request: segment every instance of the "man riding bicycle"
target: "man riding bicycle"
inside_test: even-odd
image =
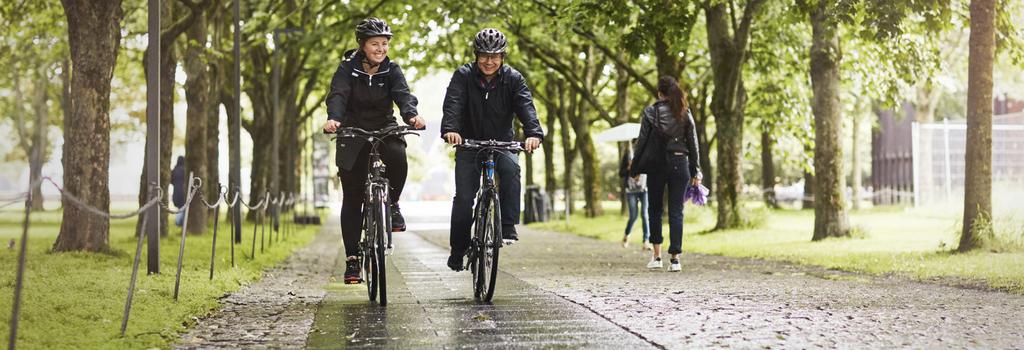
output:
[[[454,145],[463,143],[463,139],[509,141],[514,140],[513,114],[520,120],[526,137],[524,149],[529,152],[539,147],[544,134],[537,116],[531,93],[522,74],[513,68],[503,64],[506,54],[507,40],[499,30],[488,28],[477,33],[474,42],[476,61],[460,67],[454,72],[444,99],[441,133],[446,142]],[[471,150],[457,148],[455,162],[455,178],[456,192],[452,208],[450,236],[451,254],[446,264],[453,270],[461,272],[465,253],[470,243],[470,231],[473,220],[474,197],[480,185],[480,169],[481,155]],[[509,152],[503,152],[496,158],[496,170],[498,177],[502,231],[503,238],[510,243],[518,239],[514,225],[518,223],[521,191],[520,170],[517,157]]]

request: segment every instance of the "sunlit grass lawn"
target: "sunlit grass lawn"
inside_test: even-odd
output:
[[[176,303],[172,300],[181,229],[171,226],[170,236],[160,240],[161,275],[146,276],[145,246],[126,336],[121,337],[119,332],[136,242],[133,234],[135,219],[112,221],[110,244],[116,254],[56,253],[49,252],[59,230],[60,212],[33,213],[17,340],[20,349],[142,348],[168,348],[188,326],[217,307],[218,298],[259,278],[262,270],[280,262],[296,249],[311,241],[319,226],[297,226],[296,232],[286,240],[267,245],[264,253],[259,253],[259,241],[255,260],[247,258],[251,247],[252,223],[243,223],[243,243],[235,246],[236,268],[230,266],[229,228],[223,214],[217,238],[217,257],[214,280],[208,279],[212,238],[212,224],[206,235],[187,237],[179,299]],[[18,248],[6,249],[11,238],[20,239],[22,214],[8,210],[0,213],[0,291],[0,321],[5,345],[8,340]]]
[[[857,232],[854,238],[830,239],[818,242],[811,242],[813,230],[813,211],[781,210],[774,211],[760,210],[765,217],[763,226],[753,229],[740,229],[708,232],[714,225],[713,208],[688,206],[685,215],[683,248],[688,252],[780,260],[829,268],[875,274],[896,274],[918,279],[944,278],[965,279],[971,282],[981,282],[991,287],[1024,294],[1024,251],[1017,249],[1001,252],[981,251],[964,254],[949,253],[956,247],[960,226],[956,213],[942,209],[910,209],[891,207],[882,207],[853,212],[850,219]],[[609,203],[604,216],[589,219],[573,215],[568,226],[562,220],[529,225],[533,228],[568,232],[609,241],[621,241],[627,217],[619,216],[617,203]],[[1019,222],[1011,222],[1003,225],[1005,235],[1019,243],[1024,230]],[[636,225],[630,237],[632,244],[639,244],[641,229]],[[667,238],[668,227],[665,223],[663,230]]]

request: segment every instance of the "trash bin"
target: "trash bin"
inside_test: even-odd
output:
[[[528,224],[534,222],[544,222],[548,220],[550,216],[550,200],[547,195],[538,185],[531,185],[526,187],[524,202],[525,202],[523,213],[523,223]]]

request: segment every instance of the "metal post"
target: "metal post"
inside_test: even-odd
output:
[[[161,164],[160,153],[160,65],[162,58],[160,47],[161,19],[161,2],[157,0],[148,0],[148,54],[150,59],[147,63],[147,136],[146,151],[148,155],[146,167],[148,188],[147,198],[154,198],[157,190],[161,188],[160,183]],[[160,274],[159,261],[160,223],[163,221],[158,219],[162,213],[160,205],[155,205],[145,212],[144,216],[153,218],[153,220],[143,220],[146,224],[143,229],[147,236],[147,274]]]
[[[31,203],[33,202],[32,191],[34,180],[32,179],[26,195],[24,220],[23,221],[23,231],[20,242],[16,277],[14,297],[12,308],[12,312],[9,337],[9,349],[15,349],[20,308],[20,301],[23,285],[25,262],[26,264],[27,243],[29,224],[31,209]],[[33,151],[35,155],[40,152],[38,144]]]
[[[280,30],[275,29],[273,33],[274,53],[273,51],[271,66],[272,74],[271,78],[272,110],[271,145],[270,176],[268,190],[272,193],[277,193],[279,189],[280,175],[279,177],[280,163],[281,115],[280,110],[280,67],[279,58],[280,46],[279,36]],[[276,224],[276,213],[271,206],[271,221]],[[261,243],[261,252],[262,250],[262,241]]]
[[[210,270],[209,277],[211,281],[213,279],[215,263],[216,249],[217,237],[219,222],[219,203],[214,209],[214,227],[212,241],[212,248],[210,266]]]
[[[265,244],[266,215],[267,209],[271,203],[268,202],[258,213],[257,215],[260,219],[259,218],[260,228],[260,252],[262,253],[264,252]],[[269,195],[266,198],[269,202]]]
[[[189,172],[189,190],[188,197],[186,200],[186,204],[183,210],[185,210],[184,215],[184,219],[182,227],[182,234],[180,242],[179,253],[177,264],[177,270],[173,298],[176,303],[179,294],[180,278],[182,267],[182,263],[185,245],[189,213],[194,192],[192,187],[193,173]]]
[[[254,208],[250,207],[249,210],[250,212],[254,209],[258,210],[257,211],[254,222],[253,231],[251,253],[250,257],[251,259],[255,259],[255,245],[256,239],[257,233],[256,235],[257,228],[259,225],[259,213],[258,208]]]
[[[230,251],[231,267],[234,268],[235,266],[235,231],[235,223],[237,216],[230,215],[232,213],[235,211],[234,206],[229,206],[229,215],[230,231],[229,241]],[[238,203],[234,204],[238,206]]]
[[[235,101],[232,127],[229,130],[229,188],[234,190],[236,196],[241,196],[240,173],[240,125],[241,103],[241,74],[240,35],[241,31],[240,24],[240,4],[241,0],[234,0],[234,42],[233,51],[235,63],[233,75]],[[231,215],[233,219],[233,243],[242,243],[241,222],[239,218],[241,214],[241,207],[240,202],[231,208]]]
[[[122,319],[121,328],[121,336],[123,337],[125,334],[130,311],[133,299],[134,289],[136,283],[142,247],[144,238],[141,233],[137,238],[137,245],[134,258],[132,272]],[[150,221],[157,221],[156,217],[151,220],[149,216],[142,215],[143,224],[142,227],[146,227],[146,224]],[[154,206],[159,207],[159,204]]]

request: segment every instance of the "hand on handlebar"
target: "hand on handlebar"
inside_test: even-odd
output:
[[[341,127],[341,123],[335,120],[327,120],[323,127],[323,130],[328,133],[334,133],[337,129],[337,128]]]
[[[455,132],[449,132],[444,135],[444,138],[448,144],[457,145],[462,144],[463,140],[460,134]]]
[[[529,137],[525,140],[525,144],[524,149],[528,152],[532,153],[533,150],[540,148],[541,141],[539,138],[533,137]]]
[[[423,118],[422,118],[418,116],[414,116],[406,122],[416,130],[424,130],[426,126],[425,122],[424,122]]]

